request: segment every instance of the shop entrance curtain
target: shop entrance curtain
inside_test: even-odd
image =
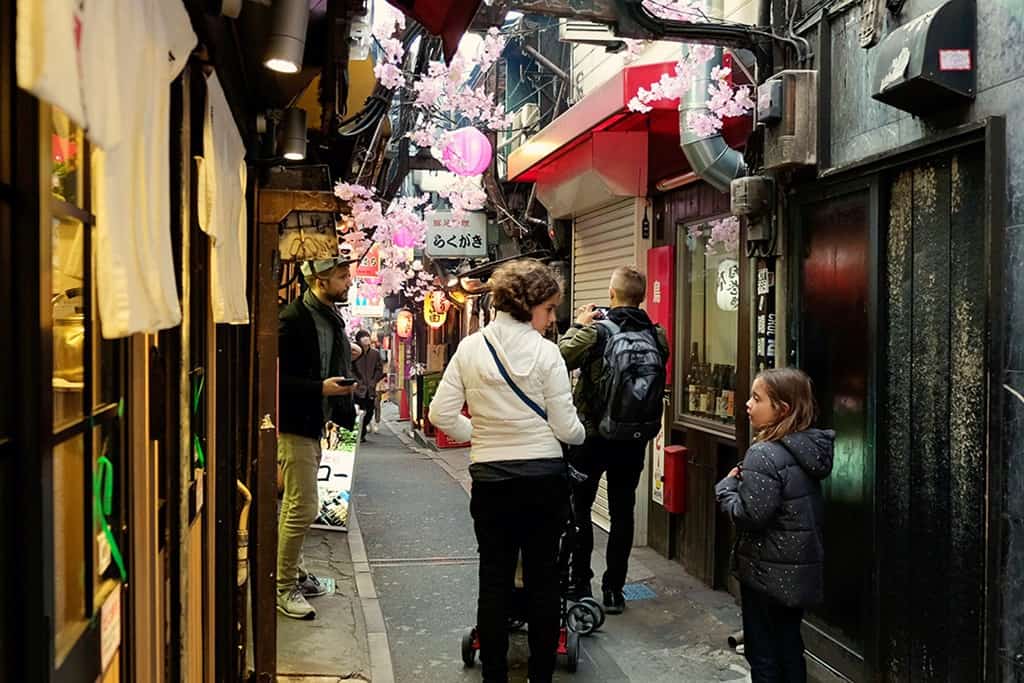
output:
[[[170,85],[184,67],[197,40],[181,0],[46,0],[18,3],[17,69],[19,86],[64,110],[85,128],[88,139],[95,145],[91,161],[93,170],[92,209],[96,216],[95,265],[102,336],[111,338],[175,327],[181,320],[170,235]]]

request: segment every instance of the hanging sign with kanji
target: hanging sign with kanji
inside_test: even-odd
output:
[[[428,256],[446,258],[466,258],[487,256],[487,224],[486,215],[482,212],[466,212],[461,219],[455,220],[451,212],[439,211],[430,215],[425,249]]]

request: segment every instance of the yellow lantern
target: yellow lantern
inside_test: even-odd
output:
[[[435,329],[440,328],[445,325],[449,304],[443,291],[431,291],[424,299],[424,320],[428,326]]]

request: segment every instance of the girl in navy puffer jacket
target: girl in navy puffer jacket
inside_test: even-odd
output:
[[[810,428],[817,413],[809,376],[796,368],[778,368],[761,372],[753,383],[746,409],[756,436],[742,463],[715,487],[720,507],[731,516],[738,532],[732,567],[741,585],[745,649],[753,683],[802,683],[807,680],[800,629],[804,608],[820,603],[823,597],[823,500],[820,481],[831,473],[835,432]]]

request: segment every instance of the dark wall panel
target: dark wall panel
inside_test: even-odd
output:
[[[911,556],[927,570],[916,572],[910,605],[912,629],[917,643],[911,650],[914,674],[912,680],[946,680],[950,655],[942,626],[949,621],[948,601],[936,597],[946,594],[949,565],[949,494],[950,488],[948,454],[949,376],[949,164],[937,161],[917,168],[913,171],[913,265],[914,293],[912,309],[913,325],[911,384],[913,388],[909,426],[914,436],[911,453]],[[902,362],[897,357],[890,362]]]

